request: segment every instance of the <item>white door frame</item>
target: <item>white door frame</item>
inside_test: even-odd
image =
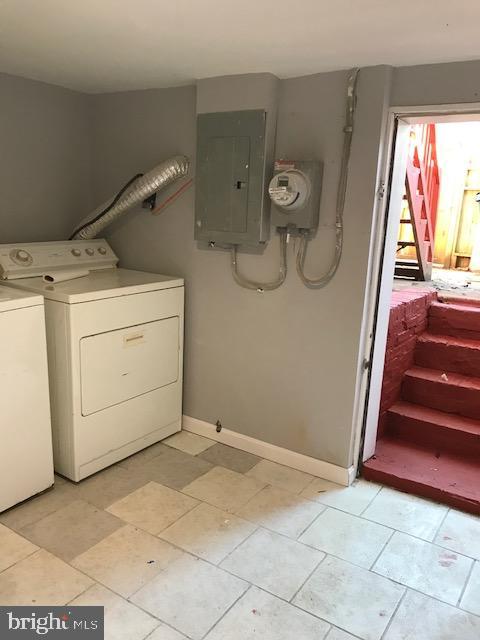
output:
[[[369,363],[366,367],[360,366],[357,384],[354,420],[353,461],[356,476],[359,465],[374,454],[377,433],[380,401],[390,304],[395,264],[396,246],[406,168],[408,145],[407,137],[409,125],[431,122],[467,121],[480,120],[480,103],[471,103],[391,107],[388,113],[383,159],[377,178],[381,191],[382,206],[378,207],[373,221],[368,268],[367,290],[363,315],[361,336],[360,363]]]

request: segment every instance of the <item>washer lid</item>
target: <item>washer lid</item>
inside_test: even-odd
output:
[[[123,296],[177,287],[183,287],[184,283],[183,279],[169,276],[119,268],[113,268],[104,270],[92,271],[86,276],[55,284],[46,283],[39,277],[9,281],[9,286],[43,295],[46,299],[72,304]]]
[[[35,295],[6,286],[0,285],[0,313],[3,312],[29,307],[43,305],[43,298],[39,295]]]

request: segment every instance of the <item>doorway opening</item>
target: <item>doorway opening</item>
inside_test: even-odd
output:
[[[480,514],[480,117],[479,113],[466,115],[425,114],[395,118],[395,123],[384,251],[366,418],[362,473],[365,478],[475,513]]]
[[[409,135],[407,165],[397,244],[394,288],[409,287],[411,282],[430,282],[437,290],[456,291],[469,297],[480,297],[480,121],[454,122],[411,124]]]

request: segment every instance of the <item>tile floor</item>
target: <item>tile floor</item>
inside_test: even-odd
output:
[[[361,480],[347,489],[183,431],[76,485],[60,478],[50,491],[0,515],[0,604],[99,604],[105,607],[107,640],[329,640],[480,640],[480,519]]]

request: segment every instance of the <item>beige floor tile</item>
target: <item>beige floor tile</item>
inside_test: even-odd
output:
[[[326,555],[322,552],[312,549],[290,539],[270,531],[259,529],[226,558],[220,566],[230,572],[282,598],[289,600],[301,586],[318,564]]]
[[[215,465],[225,467],[239,473],[246,473],[262,459],[252,454],[220,443],[218,443],[203,452],[199,457]]]
[[[252,640],[258,638],[258,640],[323,640],[330,627],[327,623],[253,586],[229,611],[207,636],[205,640]]]
[[[78,486],[79,494],[83,500],[87,501],[101,509],[105,509],[113,503],[128,495],[148,482],[148,478],[141,472],[136,473],[116,465],[104,470],[80,482]]]
[[[235,512],[248,502],[251,498],[263,488],[265,484],[253,479],[221,467],[214,467],[213,469],[188,485],[182,491],[198,499],[209,503],[221,509],[231,512]]]
[[[109,514],[82,500],[77,500],[36,522],[21,529],[21,533],[32,542],[46,549],[58,557],[68,562],[73,558],[87,550],[123,525],[121,521]]]
[[[345,487],[316,477],[300,494],[307,499],[315,500],[321,503],[356,515],[360,515],[380,490],[380,486],[363,480],[356,480],[350,487]]]
[[[447,507],[426,500],[390,489],[383,488],[363,514],[365,518],[429,541],[433,539],[434,535],[447,511]]]
[[[181,518],[175,523],[160,534],[161,538],[215,564],[219,563],[237,546],[256,529],[255,525],[236,516],[220,510],[208,504],[202,503]]]
[[[187,431],[183,430],[162,441],[166,445],[182,451],[191,455],[195,456],[215,445],[215,441],[212,440]]]
[[[65,481],[42,494],[32,498],[9,510],[0,514],[0,522],[8,527],[17,531],[30,524],[39,520],[79,498],[78,487],[71,483]]]
[[[145,640],[187,640],[187,637],[163,623],[160,623],[156,630],[149,635]]]
[[[195,640],[200,640],[225,612],[244,592],[249,587],[245,582],[200,559],[188,555],[171,564],[150,582],[132,596],[131,600],[163,621]]]
[[[457,552],[480,560],[480,517],[472,515],[468,515],[454,510],[450,510],[440,528],[435,538],[435,543]]]
[[[290,492],[276,487],[267,486],[258,493],[243,507],[238,511],[237,515],[284,535],[296,539],[326,507],[316,502],[305,499]]]
[[[199,458],[167,446],[163,446],[161,453],[148,461],[140,467],[135,467],[139,474],[146,477],[150,480],[177,490],[181,490],[187,485],[212,469],[212,465],[206,461]]]
[[[294,604],[365,640],[380,640],[405,590],[402,586],[395,584],[388,580],[369,571],[333,557],[327,557],[320,565],[302,588],[294,600]]]
[[[94,585],[68,604],[75,606],[104,606],[104,640],[142,640],[159,625],[157,620],[137,607],[111,591],[100,585]]]
[[[356,640],[358,639],[354,636],[337,628],[333,627],[332,628],[329,634],[327,635],[326,640]]]
[[[396,532],[375,564],[373,570],[378,573],[412,588],[451,604],[456,604],[464,587],[473,563],[471,559],[400,532]]]
[[[480,619],[465,612],[416,592],[409,591],[400,606],[383,640],[478,640],[480,636]]]
[[[145,464],[147,462],[159,455],[167,448],[162,442],[158,442],[150,446],[117,463],[118,466],[132,470],[141,469]]]
[[[154,482],[151,482],[108,507],[107,511],[113,514],[119,518],[155,535],[159,533],[197,505],[198,501],[179,492]]]
[[[480,617],[480,562],[476,561],[475,564],[460,604],[460,607]]]
[[[392,530],[372,522],[367,521],[359,517],[331,508],[327,508],[304,533],[298,540],[303,543],[368,569],[372,566],[392,534]]]
[[[0,524],[0,572],[30,555],[39,549],[37,546],[8,528]]]
[[[130,525],[126,525],[106,538],[86,552],[73,559],[72,564],[76,567],[107,587],[124,597],[128,597],[153,578],[169,564],[181,556],[181,552],[165,542],[153,536]]]
[[[0,602],[2,606],[21,605],[64,605],[85,590],[92,584],[92,580],[44,550],[40,550],[7,569],[0,574]]]
[[[268,460],[261,460],[258,464],[253,467],[246,475],[266,484],[272,485],[297,494],[307,487],[313,479],[313,476],[302,472]]]

